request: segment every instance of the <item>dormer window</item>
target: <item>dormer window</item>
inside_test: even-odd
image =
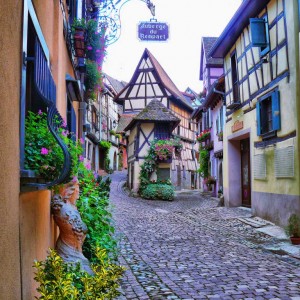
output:
[[[250,29],[251,35],[252,47],[259,47],[260,49],[260,55],[261,57],[267,54],[270,50],[270,44],[269,33],[268,20],[267,15],[266,15],[261,18],[250,18]]]

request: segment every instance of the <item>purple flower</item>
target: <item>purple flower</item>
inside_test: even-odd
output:
[[[93,174],[95,179],[97,179],[98,175],[96,171],[94,171]]]
[[[63,119],[63,122],[61,126],[65,128],[67,127],[67,123],[65,119]]]
[[[93,49],[92,46],[87,46],[87,50],[92,50]]]
[[[91,165],[89,161],[85,166],[87,170],[91,170]]]
[[[47,155],[49,152],[49,150],[48,149],[43,147],[41,150],[41,154],[43,155]]]
[[[40,109],[39,108],[38,114],[41,115],[43,114],[42,110]]]
[[[63,130],[62,133],[62,135],[66,137],[68,134],[66,130]]]
[[[84,158],[81,154],[79,157],[79,161],[82,162],[84,161]]]
[[[77,182],[78,180],[77,176],[74,176],[72,180],[73,182]]]

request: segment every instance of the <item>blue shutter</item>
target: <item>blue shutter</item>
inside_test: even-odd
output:
[[[280,102],[279,91],[277,90],[272,93],[272,120],[273,120],[272,124],[273,130],[280,130],[281,126],[280,117]]]
[[[256,106],[256,114],[257,130],[257,135],[260,136],[261,134],[261,115],[260,110],[261,112],[261,106],[260,102],[257,101]]]
[[[76,116],[75,111],[72,105],[71,106],[71,132],[75,135],[73,136],[72,134],[72,139],[73,137],[75,141],[76,139]]]
[[[268,45],[268,40],[266,30],[266,20],[263,18],[250,18],[250,29],[251,35],[252,47],[267,47]]]

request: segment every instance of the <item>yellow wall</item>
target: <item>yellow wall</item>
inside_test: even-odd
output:
[[[0,289],[1,293],[0,298],[12,300],[21,298],[20,269],[19,234],[19,109],[21,70],[21,46],[22,18],[22,1],[1,1],[0,24],[1,29],[0,44],[1,55],[0,56],[0,72],[1,76],[0,85],[1,94],[0,109],[0,141],[1,145],[0,154],[0,164],[2,172],[0,174],[0,223],[1,231],[0,264],[1,268],[0,277]]]
[[[230,114],[228,117],[233,119],[225,124],[224,143],[224,188],[225,202],[230,205],[241,205],[241,199],[237,199],[240,195],[229,193],[232,188],[230,173],[233,161],[228,159],[234,152],[234,140],[239,140],[243,138],[243,134],[250,137],[250,150],[252,174],[251,186],[253,194],[257,196],[261,193],[260,199],[252,199],[252,203],[256,201],[257,209],[260,210],[258,202],[264,202],[264,197],[268,198],[269,208],[276,204],[265,194],[272,194],[285,210],[287,217],[299,204],[300,187],[299,144],[299,119],[299,58],[298,56],[299,46],[298,42],[297,13],[296,1],[285,1],[285,6],[288,49],[284,46],[278,53],[278,57],[274,56],[272,61],[268,54],[266,58],[273,63],[273,80],[288,70],[290,73],[290,77],[285,77],[272,86],[260,93],[248,104]],[[257,135],[256,112],[255,106],[258,98],[272,90],[278,86],[280,97],[281,128],[277,133],[277,137],[284,137],[291,133],[296,131],[296,137],[262,148],[255,148],[253,143],[262,141],[261,137]],[[293,178],[280,179],[275,177],[274,162],[274,150],[278,148],[284,148],[294,144],[295,154],[295,173]],[[226,88],[226,92],[232,88],[230,65],[230,55],[235,48],[239,58],[245,52],[244,37],[246,42],[246,47],[250,43],[249,26],[243,32],[225,58],[225,70],[229,72],[225,78]],[[269,63],[264,63],[257,71],[259,85],[258,87],[254,71],[250,77],[250,90],[252,94],[268,84],[271,80],[271,75],[269,67]],[[253,155],[261,153],[265,153],[267,166],[267,176],[265,180],[258,180],[253,178]],[[239,81],[250,72],[246,68],[246,57],[248,61],[248,66],[255,66],[259,61],[259,57],[258,48],[252,48],[254,56],[254,61],[249,49],[238,64]],[[275,48],[277,44],[285,40],[284,23],[282,18],[273,28],[270,33],[271,51]],[[282,0],[278,0],[278,6],[276,6],[277,0],[271,0],[268,5],[268,20],[270,24],[274,19],[283,9]],[[247,101],[250,97],[246,80],[243,85],[240,85],[240,96],[241,102]],[[243,129],[234,133],[231,128],[236,120],[243,121]],[[281,224],[287,220],[276,215],[276,211],[272,217],[269,213],[268,217]],[[232,93],[226,96],[227,105],[232,99]],[[248,108],[255,108],[249,112],[243,114]],[[276,42],[276,38],[275,29],[278,33],[278,42]],[[262,78],[261,68],[263,68],[264,77]],[[289,204],[288,201],[294,202]],[[230,145],[228,139],[231,140]],[[282,195],[281,199],[278,195]],[[300,207],[298,209],[300,213]]]

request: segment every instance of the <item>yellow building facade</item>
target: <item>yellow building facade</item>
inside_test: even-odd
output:
[[[227,114],[224,136],[224,189],[225,205],[230,206],[244,206],[251,207],[253,214],[269,220],[281,225],[285,225],[291,213],[300,213],[299,141],[299,112],[300,108],[299,87],[299,44],[298,1],[273,0],[257,3],[253,1],[244,1],[217,41],[211,52],[212,57],[224,57],[225,91]],[[262,36],[263,40],[258,41]]]

